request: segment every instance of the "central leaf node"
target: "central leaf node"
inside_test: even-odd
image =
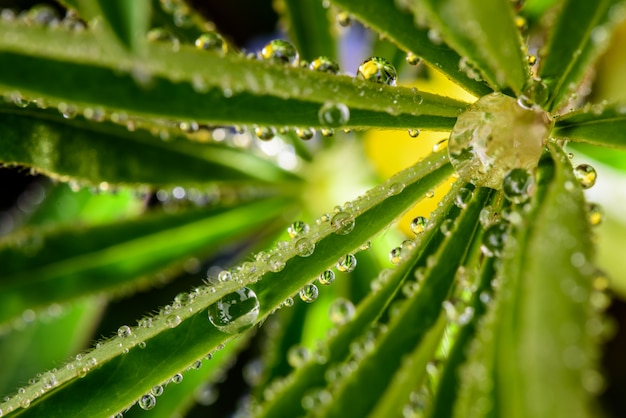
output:
[[[461,178],[477,186],[489,187],[495,189],[501,189],[503,179],[510,170],[517,168],[533,171],[537,165],[553,123],[548,113],[538,108],[527,109],[519,105],[516,99],[500,93],[493,93],[483,97],[470,106],[469,110],[459,116],[450,136],[448,147],[450,161]]]

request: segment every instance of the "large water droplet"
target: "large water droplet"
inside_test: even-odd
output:
[[[309,227],[305,222],[301,221],[297,221],[293,223],[288,227],[288,233],[291,238],[294,238],[300,236],[306,235],[309,231]]]
[[[487,257],[501,257],[505,246],[508,234],[508,225],[503,222],[496,222],[488,227],[484,232],[482,241],[481,250]]]
[[[132,331],[130,327],[126,325],[125,325],[118,327],[118,331],[117,333],[120,338],[126,338],[131,336],[132,335]]]
[[[356,76],[358,78],[374,82],[395,86],[397,78],[397,72],[393,65],[385,59],[380,57],[373,57],[364,61],[359,67]]]
[[[295,248],[299,256],[303,257],[307,257],[313,254],[315,247],[315,243],[311,239],[307,238],[300,238],[295,244]]]
[[[318,112],[318,118],[321,124],[325,126],[332,127],[338,127],[343,126],[348,123],[350,116],[349,108],[343,103],[325,102],[320,108]]]
[[[222,36],[218,34],[213,32],[201,34],[195,41],[195,46],[199,49],[215,51],[219,51],[225,53],[228,51],[228,47]]]
[[[211,323],[222,332],[232,334],[240,332],[252,326],[258,317],[259,313],[259,302],[254,291],[246,287],[243,287],[230,294],[225,296],[208,308],[208,316]]]
[[[155,396],[150,393],[143,396],[141,398],[138,403],[141,408],[145,410],[149,410],[153,409],[156,405],[156,400]]]
[[[412,220],[411,225],[410,223],[410,228],[413,233],[417,235],[423,232],[426,228],[428,223],[428,219],[422,216],[418,216]]]
[[[516,167],[531,171],[536,167],[549,134],[552,123],[547,113],[539,109],[524,109],[517,104],[516,100],[501,93],[493,93],[482,98],[470,106],[469,110],[459,116],[451,134],[448,145],[448,151],[451,162],[461,178],[477,186],[489,187],[500,190],[505,174]]]
[[[531,173],[524,169],[513,169],[506,174],[503,180],[502,189],[505,196],[508,200],[515,204],[518,204],[526,202],[534,192],[535,183],[534,182],[534,177]]]
[[[346,256],[341,259],[337,262],[336,267],[339,271],[348,273],[353,271],[356,267],[357,263],[356,257],[355,256],[351,254],[347,254]]]
[[[591,165],[585,164],[580,164],[575,168],[574,173],[576,177],[580,182],[583,189],[588,189],[594,186],[597,179],[597,173],[595,169]]]
[[[340,69],[338,64],[333,60],[325,56],[321,56],[313,60],[308,67],[312,70],[329,73],[336,74],[338,73]]]
[[[297,64],[298,60],[298,53],[294,46],[284,40],[274,40],[267,43],[261,52],[262,58],[275,63],[279,63],[293,65]]]
[[[310,284],[306,285],[301,289],[299,293],[301,300],[307,303],[311,303],[315,301],[318,297],[319,292],[317,287],[313,284]]]
[[[353,216],[347,212],[340,211],[333,216],[330,222],[333,229],[336,234],[341,235],[347,235],[353,230],[355,225],[355,221]]]

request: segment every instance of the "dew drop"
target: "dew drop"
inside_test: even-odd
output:
[[[450,136],[448,147],[449,158],[457,173],[461,178],[477,186],[489,187],[498,190],[502,188],[503,179],[507,172],[515,168],[520,168],[531,171],[536,167],[549,134],[552,122],[547,113],[540,109],[526,109],[519,106],[514,99],[501,93],[493,93],[483,97],[470,106],[469,110],[459,116]]]
[[[421,58],[412,52],[408,52],[406,56],[406,61],[409,65],[416,66],[420,64],[422,60],[421,59]]]
[[[297,128],[296,127],[295,132],[299,139],[304,140],[309,140],[313,138],[315,133],[314,129],[308,128]]]
[[[454,202],[456,206],[462,209],[465,209],[470,201],[473,195],[473,191],[469,188],[464,187],[459,190],[459,191],[455,197],[455,201]]]
[[[309,66],[311,70],[329,73],[336,74],[340,71],[339,64],[330,58],[324,56],[320,56],[311,62]]]
[[[413,138],[417,138],[419,136],[420,132],[420,130],[418,129],[409,129],[408,132],[409,136]]]
[[[454,220],[452,219],[445,219],[441,224],[440,228],[440,232],[445,236],[450,236],[454,228]]]
[[[271,40],[261,51],[261,57],[271,62],[283,64],[296,65],[299,57],[297,51],[292,44],[284,40]]]
[[[276,132],[275,128],[271,127],[256,127],[254,131],[256,136],[260,139],[264,141],[268,141],[272,139],[273,139],[276,134]]]
[[[337,262],[336,267],[339,271],[346,273],[348,273],[352,272],[356,268],[357,262],[356,257],[352,254],[347,254],[346,256],[341,259]]]
[[[399,265],[402,260],[402,250],[400,247],[396,247],[391,250],[389,254],[389,260],[395,265]]]
[[[325,270],[319,275],[318,280],[320,284],[325,285],[329,285],[333,283],[335,279],[335,273],[331,270]]]
[[[329,308],[329,317],[331,322],[336,326],[340,326],[346,323],[351,320],[354,316],[356,311],[354,304],[349,300],[341,297],[334,300],[331,304]]]
[[[252,326],[258,317],[259,313],[259,301],[254,291],[246,287],[243,287],[217,301],[208,308],[208,317],[210,322],[219,330],[225,333],[234,334],[242,331]]]
[[[181,318],[177,315],[168,315],[166,319],[166,325],[171,328],[175,328],[177,326],[181,323]]]
[[[119,327],[117,333],[120,338],[126,338],[131,336],[132,335],[132,331],[130,327],[126,325],[124,325]]]
[[[201,34],[195,41],[196,48],[204,50],[217,51],[224,53],[228,52],[228,46],[221,35],[213,32]]]
[[[176,384],[181,383],[183,380],[183,375],[179,373],[178,373],[173,376],[172,375],[171,381]]]
[[[508,225],[503,222],[496,222],[491,225],[484,231],[481,248],[483,254],[488,257],[502,257],[504,248],[508,235]]]
[[[503,180],[502,189],[505,196],[508,200],[515,204],[518,204],[526,202],[534,192],[535,185],[534,181],[534,177],[528,170],[516,168],[506,173]]]
[[[416,217],[411,221],[410,228],[413,233],[417,235],[423,232],[426,228],[428,223],[428,219],[422,216],[417,216],[419,217]]]
[[[343,11],[338,13],[336,17],[337,21],[338,24],[343,27],[348,27],[351,25],[352,21],[351,17],[347,12]]]
[[[525,86],[522,94],[517,101],[518,105],[524,109],[530,110],[536,105],[540,107],[546,104],[549,98],[549,90],[545,82],[542,79],[534,78]]]
[[[361,79],[374,82],[395,86],[397,78],[397,72],[393,65],[383,58],[379,57],[372,57],[362,62],[358,69],[356,76]]]
[[[145,410],[149,410],[153,409],[156,405],[156,400],[155,396],[150,393],[143,396],[141,398],[138,403],[141,408]]]
[[[308,234],[308,233],[310,229],[309,227],[305,222],[301,221],[297,221],[293,223],[288,227],[288,233],[291,238],[294,238]]]
[[[603,219],[603,215],[602,208],[598,204],[592,203],[587,204],[587,218],[591,226],[596,226],[602,223]]]
[[[354,229],[355,225],[355,221],[353,216],[347,212],[340,211],[332,217],[330,222],[331,226],[336,234],[341,235],[346,235],[350,233]]]
[[[287,355],[287,361],[289,365],[295,368],[299,368],[303,366],[310,360],[311,354],[309,349],[305,347],[296,345],[298,346],[293,346],[288,350]]]
[[[300,290],[299,295],[302,301],[306,302],[307,303],[311,303],[315,301],[318,297],[319,292],[317,287],[313,284],[307,284]]]
[[[313,254],[315,249],[315,243],[311,239],[307,238],[302,238],[295,242],[295,246],[297,254],[301,257],[307,257]]]
[[[575,168],[574,173],[576,177],[579,181],[583,189],[588,189],[594,186],[596,182],[597,178],[597,173],[595,169],[591,165],[585,164],[580,164]]]
[[[320,108],[318,112],[318,118],[321,124],[328,127],[338,127],[343,126],[347,124],[350,118],[350,113],[349,109],[345,104],[341,103],[329,102],[325,102]]]
[[[162,395],[164,391],[164,389],[162,385],[156,385],[151,389],[151,393],[155,396],[157,397]]]

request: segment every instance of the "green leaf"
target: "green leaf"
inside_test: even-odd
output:
[[[189,256],[205,253],[250,232],[271,221],[284,212],[290,201],[283,199],[272,199],[247,204],[234,208],[216,208],[188,211],[175,215],[153,215],[140,219],[89,227],[72,227],[46,233],[37,230],[17,233],[4,239],[0,251],[0,259],[3,266],[3,277],[0,283],[0,324],[26,310],[73,299],[83,295],[116,290],[123,286],[137,286],[149,277]]]
[[[557,138],[579,142],[583,142],[598,146],[626,149],[626,105],[622,104],[617,104],[609,105],[599,104],[586,106],[581,109],[562,116],[556,121],[554,129],[550,135]]]
[[[467,104],[451,99],[406,88],[388,86],[344,76],[250,60],[242,56],[200,50],[184,45],[174,54],[167,45],[149,45],[140,66],[136,61],[104,51],[97,44],[90,33],[71,33],[0,22],[0,89],[27,98],[42,98],[49,105],[72,105],[80,112],[88,108],[102,107],[106,111],[123,111],[129,114],[154,119],[194,120],[205,124],[255,124],[291,127],[296,126],[330,127],[320,121],[320,109],[326,103],[341,103],[349,108],[349,120],[335,125],[347,128],[377,127],[396,128],[405,127],[444,130],[452,128],[459,113],[466,109]],[[89,84],[76,88],[77,80],[89,80]],[[39,68],[47,68],[44,77]]]
[[[207,21],[194,9],[189,6],[185,0],[169,0],[165,1],[157,0],[151,0],[152,4],[152,27],[157,28],[162,28],[175,37],[179,42],[192,43],[202,34],[209,32],[216,32],[213,23]]]
[[[140,128],[131,133],[126,127],[110,122],[93,123],[80,116],[70,120],[63,119],[57,112],[36,110],[20,110],[10,105],[0,105],[0,129],[3,133],[0,143],[0,160],[9,164],[24,164],[61,180],[73,179],[97,185],[101,183],[166,186],[197,185],[215,182],[242,182],[258,180],[265,182],[287,179],[296,180],[297,176],[279,168],[269,161],[243,151],[217,143],[205,144],[191,142],[181,135],[167,132],[172,137],[167,141],[161,140],[146,129]]]
[[[561,7],[546,48],[546,53],[540,65],[539,76],[547,85],[550,91],[548,106],[549,110],[556,110],[562,105],[575,93],[591,65],[607,47],[613,27],[617,22],[618,16],[612,16],[611,12],[612,8],[619,4],[621,0],[603,0],[591,1],[563,0]]]
[[[591,325],[600,320],[594,312],[592,304],[593,280],[596,270],[591,263],[593,256],[589,227],[586,218],[584,198],[575,178],[569,160],[559,147],[550,144],[550,155],[540,161],[537,191],[526,220],[511,234],[501,268],[497,293],[486,322],[479,333],[480,339],[463,374],[464,378],[461,400],[456,409],[456,416],[485,416],[491,408],[490,416],[527,417],[595,417],[591,395],[598,375],[596,362],[597,356],[598,328]]]
[[[70,416],[80,414],[92,417],[107,417],[127,407],[157,384],[165,381],[223,343],[231,339],[233,335],[222,333],[208,322],[205,309],[219,299],[239,288],[240,280],[257,294],[260,306],[259,321],[263,320],[287,298],[295,293],[306,283],[315,279],[319,273],[335,263],[337,254],[344,254],[353,251],[408,209],[432,187],[450,175],[451,168],[441,152],[431,156],[395,177],[363,198],[353,203],[355,224],[353,231],[346,235],[336,235],[330,225],[324,224],[312,229],[310,237],[316,237],[316,250],[309,257],[298,257],[294,249],[274,255],[283,257],[287,265],[277,273],[268,269],[275,263],[256,265],[248,262],[246,271],[256,270],[249,276],[221,283],[219,287],[207,286],[191,294],[187,302],[163,311],[152,319],[151,326],[133,328],[131,337],[113,339],[71,363],[73,367],[60,369],[56,374],[59,387],[47,394],[44,402],[33,399],[39,395],[44,383],[38,381],[0,406],[3,411],[14,410],[26,399],[32,402],[27,409],[20,410],[22,416]],[[406,185],[400,193],[389,196],[389,186],[401,181]],[[77,398],[90,400],[86,403],[76,403]],[[136,346],[145,341],[146,347]],[[89,365],[95,361],[98,366]]]
[[[134,53],[141,53],[142,49],[146,42],[146,35],[151,19],[151,9],[152,5],[151,0],[135,0],[131,1],[123,0],[77,0],[78,12],[85,19],[89,21],[90,26],[96,25],[100,25],[99,29],[105,31],[108,36],[116,41],[123,47]]]
[[[283,24],[286,28],[289,36],[298,50],[300,57],[310,61],[320,56],[326,56],[332,59],[336,59],[336,49],[335,38],[333,35],[333,27],[330,21],[328,8],[323,7],[322,2],[315,0],[283,0],[284,3],[278,9],[281,13],[284,20]]]
[[[426,275],[419,289],[400,309],[397,315],[391,318],[388,329],[375,344],[374,349],[358,362],[358,368],[335,387],[332,403],[317,411],[311,411],[314,416],[333,417],[348,416],[365,416],[375,407],[380,395],[386,390],[396,372],[401,366],[402,358],[423,342],[426,334],[436,323],[441,311],[441,305],[447,296],[452,285],[458,267],[472,242],[472,238],[478,219],[479,213],[483,207],[489,194],[489,189],[483,188],[475,191],[473,199],[455,222],[454,231],[444,242],[435,254],[431,265],[427,267]],[[368,397],[362,397],[362,393],[369,393]],[[419,354],[419,359],[424,360],[423,355]]]
[[[433,43],[428,36],[428,29],[417,28],[412,15],[399,10],[393,1],[377,0],[372,1],[350,0],[330,0],[344,10],[354,15],[366,24],[384,35],[406,51],[412,52],[470,92],[477,96],[481,96],[490,93],[492,90],[482,82],[469,78],[466,73],[459,71],[459,65],[460,55],[446,45]]]
[[[528,78],[528,73],[521,36],[514,24],[514,13],[509,1],[501,0],[413,0],[412,4],[418,3],[416,13],[427,11],[432,30],[436,32],[467,61],[463,63],[457,62],[457,66],[474,66],[473,72],[480,72],[494,90],[505,90],[509,87],[517,96],[521,93]]]

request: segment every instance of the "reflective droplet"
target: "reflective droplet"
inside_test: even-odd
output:
[[[330,58],[325,56],[321,56],[313,60],[308,67],[312,70],[329,73],[336,74],[340,71],[339,64]]]
[[[335,279],[335,273],[331,270],[325,270],[319,275],[318,280],[320,284],[325,285],[329,285],[333,283]]]
[[[420,130],[418,129],[409,129],[408,132],[409,136],[413,138],[417,138],[419,136],[420,132]]]
[[[552,123],[548,114],[540,109],[525,109],[519,106],[514,99],[501,93],[493,93],[483,97],[470,106],[469,110],[459,116],[450,136],[448,147],[449,158],[457,173],[461,178],[477,186],[489,187],[497,190],[501,189],[504,177],[511,169],[520,168],[531,171],[536,167],[548,137]]]
[[[464,187],[459,190],[459,191],[455,197],[455,201],[454,202],[456,206],[462,209],[465,209],[470,201],[473,195],[473,191],[468,188]]]
[[[220,271],[217,277],[219,282],[222,283],[231,281],[232,277],[232,273],[228,270],[222,270],[224,271]]]
[[[391,250],[389,254],[389,260],[395,265],[399,265],[402,260],[402,250],[400,247],[396,247]]]
[[[315,249],[315,243],[311,239],[307,238],[302,238],[295,242],[295,248],[298,255],[302,257],[307,257],[313,254]]]
[[[508,234],[508,225],[503,222],[496,222],[488,227],[484,232],[482,241],[481,250],[484,255],[488,257],[502,257]]]
[[[177,384],[182,382],[183,380],[183,375],[179,373],[176,373],[171,379],[172,382]]]
[[[321,408],[325,405],[330,404],[332,400],[332,395],[328,390],[324,389],[315,388],[310,390],[302,397],[301,404],[303,408],[308,411],[313,411],[317,410]]]
[[[348,273],[353,271],[356,267],[357,263],[356,257],[352,254],[348,254],[337,262],[336,267],[339,271]]]
[[[145,410],[149,410],[153,409],[156,405],[156,399],[154,395],[150,394],[145,394],[147,395],[142,396],[138,403],[141,408]]]
[[[575,168],[574,173],[576,177],[580,182],[583,189],[588,189],[594,186],[596,182],[597,177],[597,173],[595,169],[591,165],[585,164],[580,164]]]
[[[406,56],[406,61],[409,65],[416,66],[420,64],[422,60],[421,59],[420,57],[415,54],[411,52],[408,52]]]
[[[411,221],[410,228],[413,233],[417,235],[423,232],[426,228],[428,223],[428,219],[422,216],[418,216]]]
[[[536,78],[532,80],[525,86],[522,94],[517,101],[520,107],[528,110],[533,108],[536,105],[540,107],[546,104],[549,98],[549,89],[545,82],[540,79]]]
[[[177,315],[168,315],[166,319],[166,325],[171,328],[175,328],[177,326],[181,323],[181,318]]]
[[[126,338],[131,336],[132,335],[132,331],[130,327],[126,325],[125,325],[118,327],[118,331],[117,333],[120,338]]]
[[[290,43],[284,40],[274,40],[267,43],[261,52],[261,57],[269,61],[276,63],[294,65],[298,64],[298,52]]]
[[[339,25],[343,27],[347,27],[351,25],[352,21],[351,16],[346,12],[342,11],[337,14],[336,18]]]
[[[260,139],[264,141],[268,141],[272,139],[273,139],[276,134],[275,128],[271,127],[256,127],[254,131],[256,136]]]
[[[295,132],[299,139],[304,140],[308,140],[312,139],[315,133],[314,129],[308,128],[297,128],[296,127]]]
[[[305,347],[297,345],[298,346],[293,346],[288,350],[287,355],[287,361],[289,365],[295,368],[298,368],[303,366],[310,360],[311,354],[309,349]]]
[[[164,391],[164,389],[162,385],[156,385],[151,389],[151,393],[155,396],[157,397],[162,395]]]
[[[602,223],[603,218],[603,214],[602,209],[598,204],[592,203],[587,204],[587,218],[591,226],[596,226]]]
[[[332,323],[336,326],[340,326],[346,323],[351,320],[354,316],[356,311],[354,304],[349,300],[341,297],[334,300],[331,304],[329,308],[329,316]]]
[[[336,234],[341,235],[346,235],[350,233],[354,229],[355,225],[355,221],[353,216],[347,212],[340,211],[332,217],[330,222],[331,226]]]
[[[208,316],[211,323],[222,332],[232,334],[240,332],[252,326],[258,318],[259,312],[259,302],[254,291],[247,287],[243,287],[230,294],[225,296],[208,308]]]
[[[293,223],[288,227],[288,233],[291,238],[296,238],[294,237],[302,236],[308,234],[308,233],[310,229],[308,225],[304,222],[302,221],[297,221]]]
[[[302,301],[306,302],[307,303],[311,303],[315,301],[318,297],[319,292],[317,287],[313,284],[309,284],[307,285],[306,285],[300,290],[299,295]]]
[[[345,104],[341,103],[329,102],[325,102],[320,108],[318,112],[318,118],[321,124],[328,127],[338,127],[343,126],[347,124],[350,118],[350,113],[349,109]]]
[[[224,53],[228,52],[228,45],[220,34],[212,32],[201,34],[195,41],[195,45],[198,49],[214,51],[218,51]]]
[[[358,78],[374,82],[395,86],[396,85],[397,75],[396,69],[386,59],[379,57],[373,57],[365,61],[359,66],[356,76]]]
[[[527,170],[518,168],[509,171],[504,177],[502,187],[503,192],[506,198],[514,204],[518,204],[526,202],[534,192],[535,187],[534,176]]]
[[[452,219],[446,219],[441,223],[440,228],[441,233],[445,236],[450,236],[454,228],[454,220]]]

